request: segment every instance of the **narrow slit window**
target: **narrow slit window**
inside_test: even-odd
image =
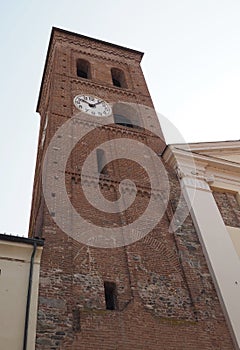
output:
[[[79,308],[72,310],[73,322],[72,327],[74,332],[79,332],[81,330],[80,319],[80,312]]]
[[[107,310],[116,310],[117,308],[116,288],[116,284],[113,282],[104,282],[105,297],[106,307]]]
[[[96,150],[97,154],[97,165],[98,173],[105,175],[107,174],[107,170],[105,166],[104,168],[104,164],[106,164],[106,159],[104,150],[100,149],[98,149]]]
[[[83,59],[78,59],[77,62],[77,76],[83,78],[88,79],[92,78],[90,76],[90,66],[89,62]]]
[[[117,87],[123,88],[127,88],[125,77],[125,76],[124,72],[120,69],[116,68],[112,68],[111,71],[113,85]]]

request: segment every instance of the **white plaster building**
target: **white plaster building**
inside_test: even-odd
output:
[[[202,245],[209,268],[227,320],[233,335],[237,349],[240,349],[240,231],[240,141],[226,141],[224,142],[213,142],[169,145],[165,151],[164,158],[170,165],[176,169],[181,183],[182,191],[188,205],[200,241]],[[231,201],[227,202],[227,196],[231,196]],[[217,195],[220,200],[215,200]]]
[[[33,350],[35,347],[36,325],[38,294],[40,262],[43,246],[43,240],[20,237],[8,235],[0,234],[0,350]]]

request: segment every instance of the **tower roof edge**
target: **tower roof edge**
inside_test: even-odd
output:
[[[45,62],[40,88],[36,111],[39,112],[39,108],[42,94],[43,86],[45,78],[47,67],[51,50],[54,36],[57,34],[63,34],[68,36],[77,37],[77,38],[90,41],[117,49],[122,50],[126,51],[124,52],[129,52],[129,54],[136,54],[136,58],[137,56],[140,63],[144,54],[144,53],[140,51],[122,46],[112,43],[98,39],[97,39],[80,34],[56,27],[52,27],[49,43],[47,52]]]

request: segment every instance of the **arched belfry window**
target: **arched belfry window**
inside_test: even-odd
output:
[[[117,87],[123,88],[127,88],[125,76],[124,72],[121,69],[117,68],[112,68],[111,71],[113,85]]]
[[[127,103],[122,103],[120,102],[113,105],[113,112],[114,122],[115,124],[130,128],[134,128],[138,129],[142,127],[141,126],[139,118],[138,111],[129,104]]]
[[[77,76],[82,78],[89,79],[91,78],[90,69],[90,65],[88,61],[83,59],[78,59],[77,62]]]

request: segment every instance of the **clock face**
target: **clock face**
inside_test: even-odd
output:
[[[90,115],[97,116],[109,116],[112,112],[110,105],[102,99],[94,96],[88,95],[77,95],[74,99],[74,105],[81,111]]]

